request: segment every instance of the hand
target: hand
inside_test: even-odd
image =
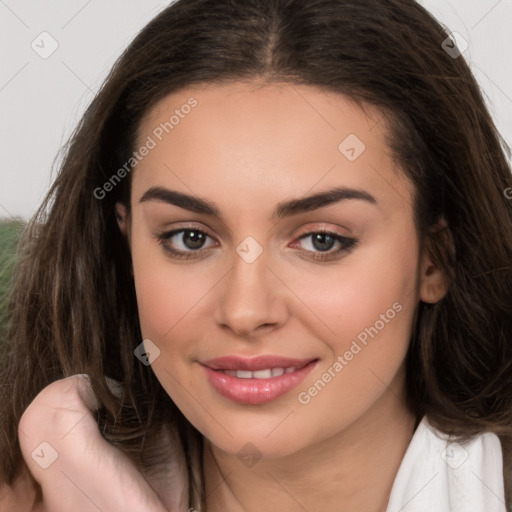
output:
[[[72,510],[83,512],[177,512],[189,509],[183,490],[183,475],[178,483],[180,488],[173,487],[170,482],[161,482],[170,476],[180,478],[180,472],[176,469],[184,470],[183,464],[170,463],[171,473],[166,466],[152,475],[164,495],[164,502],[125,454],[105,440],[100,434],[97,423],[92,413],[99,405],[93,392],[87,375],[81,374],[55,381],[42,390],[32,402],[23,414],[19,424],[19,437],[22,453],[29,470],[42,489],[44,509],[50,512],[68,512]],[[170,489],[179,494],[171,497]]]

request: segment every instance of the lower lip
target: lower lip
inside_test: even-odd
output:
[[[316,364],[318,360],[314,360],[294,372],[275,377],[264,379],[248,378],[250,379],[239,378],[228,375],[221,371],[214,370],[206,366],[202,366],[206,372],[208,380],[215,390],[225,397],[235,402],[245,404],[260,404],[272,401],[284,395],[303,381]]]

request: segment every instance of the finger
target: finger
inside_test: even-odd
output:
[[[150,512],[165,512],[164,506],[154,491],[125,455],[106,441],[101,435],[92,413],[99,405],[95,397],[87,375],[77,375],[55,382],[45,388],[28,407],[20,422],[20,442],[23,456],[29,469],[42,488],[46,507],[53,512],[67,512],[72,509],[85,512],[103,510],[126,512],[133,510],[144,510]]]

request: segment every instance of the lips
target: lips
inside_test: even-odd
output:
[[[226,356],[205,361],[200,363],[206,373],[209,382],[215,390],[223,396],[235,402],[246,404],[261,404],[281,397],[302,382],[315,365],[318,359],[295,359],[278,356],[259,356],[251,358],[247,358],[236,356]]]

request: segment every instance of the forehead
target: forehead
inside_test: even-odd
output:
[[[249,82],[236,82],[229,84],[203,84],[185,88],[166,96],[150,109],[139,125],[137,148],[150,142],[152,148],[135,169],[133,186],[135,194],[141,195],[145,189],[156,184],[206,196],[214,192],[233,203],[230,186],[236,186],[241,197],[267,199],[270,190],[281,198],[285,195],[295,197],[315,188],[321,189],[340,185],[356,188],[372,188],[386,202],[411,202],[412,186],[398,169],[387,143],[388,120],[379,109],[365,104],[363,109],[347,96],[311,86],[282,83],[265,85]]]
[[[381,129],[372,134],[372,138],[378,138],[385,131],[387,124],[385,117],[379,109],[368,104],[364,104],[364,110],[356,102],[346,95],[325,90],[314,86],[285,83],[262,84],[248,81],[225,84],[201,84],[190,86],[167,95],[149,110],[141,121],[139,128],[139,140],[146,135],[158,130],[159,124],[170,122],[162,136],[172,133],[176,136],[185,130],[183,121],[188,117],[186,125],[192,125],[196,134],[201,135],[201,124],[207,131],[213,123],[223,133],[235,132],[245,122],[244,130],[238,133],[239,138],[250,131],[253,136],[257,130],[262,140],[278,130],[286,130],[290,136],[300,134],[308,138],[326,137],[329,132],[337,138],[347,129],[363,138],[379,124]],[[189,107],[193,102],[195,107]]]

